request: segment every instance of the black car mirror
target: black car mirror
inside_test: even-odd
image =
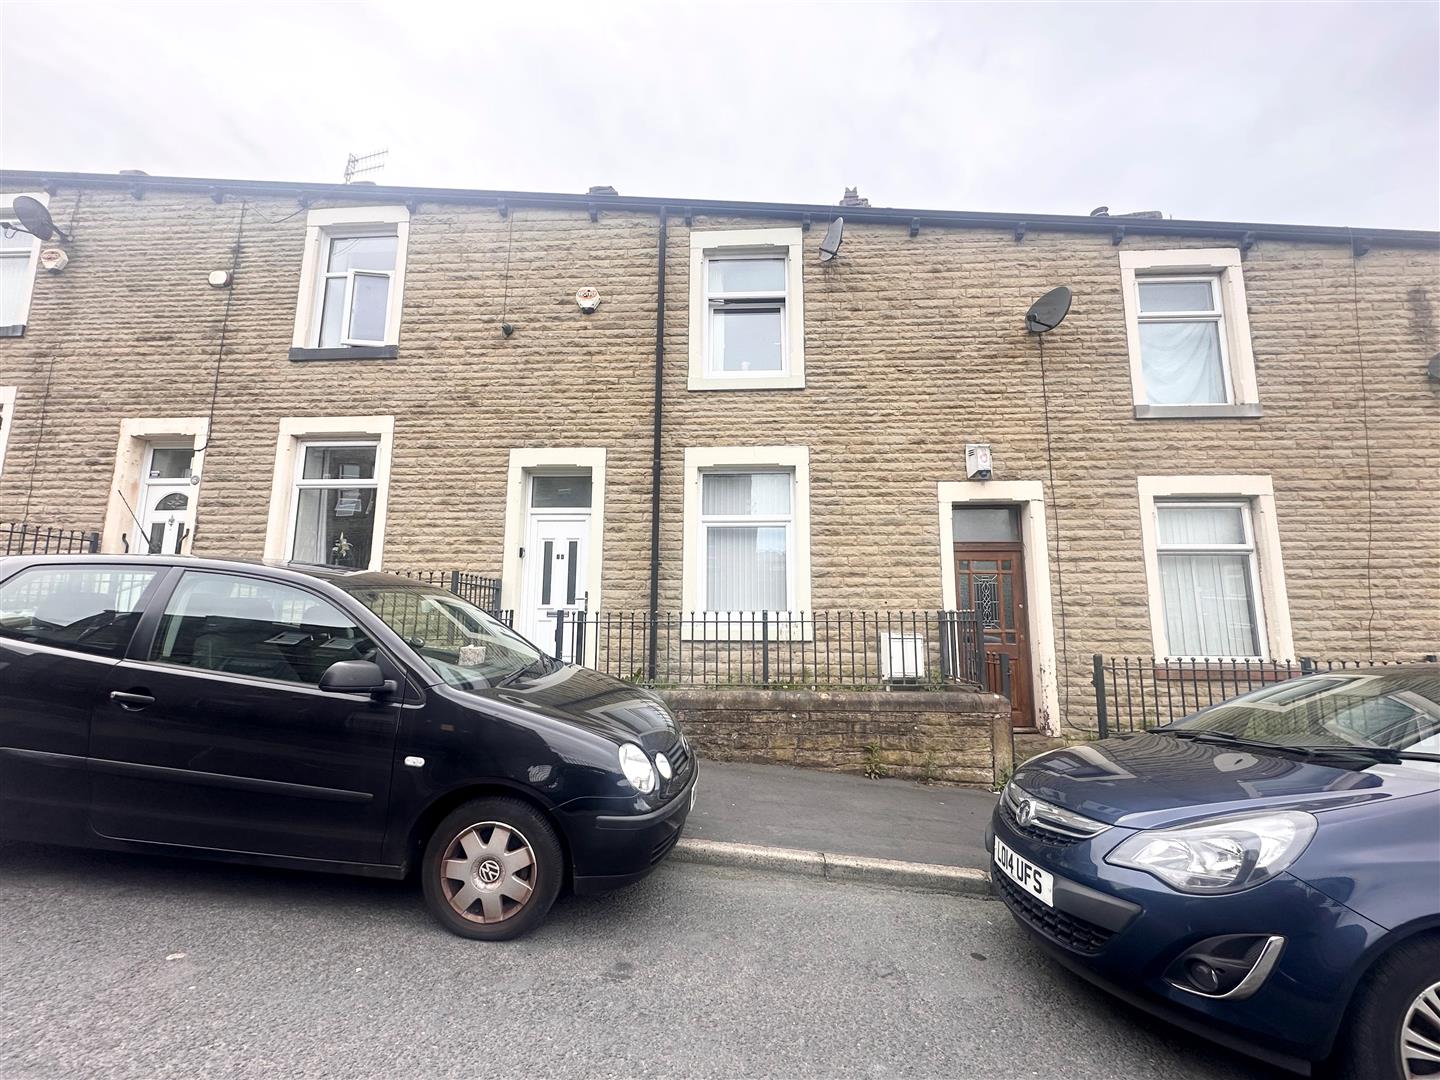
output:
[[[366,660],[343,660],[333,664],[323,673],[318,686],[323,691],[339,693],[366,693],[377,696],[388,695],[397,689],[396,681],[386,679],[382,670],[376,663]]]

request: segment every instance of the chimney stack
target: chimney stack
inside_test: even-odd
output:
[[[842,207],[870,207],[870,200],[867,198],[863,198],[858,195],[858,187],[847,187],[841,200],[838,205]]]

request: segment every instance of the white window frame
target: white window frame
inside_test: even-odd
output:
[[[378,472],[379,441],[377,437],[350,437],[346,438],[301,438],[295,450],[295,467],[292,477],[291,505],[285,549],[287,560],[293,560],[301,492],[308,490],[370,489],[378,492],[379,486],[378,475],[370,478],[333,478],[313,479],[303,477],[303,463],[309,449],[346,448],[375,448]]]
[[[760,612],[711,612],[705,610],[706,580],[705,536],[709,525],[729,523],[764,524],[781,523],[780,518],[702,515],[702,475],[713,473],[789,472],[792,476],[791,511],[787,522],[787,610],[774,613],[777,625],[770,628],[771,637],[810,641],[814,634],[811,597],[811,552],[809,447],[803,446],[771,446],[767,447],[689,447],[685,451],[684,525],[682,563],[682,640],[744,640],[761,635]]]
[[[16,404],[18,388],[13,386],[0,386],[0,478],[3,478],[6,449],[14,422],[14,413]]]
[[[1119,252],[1119,259],[1135,417],[1141,419],[1251,417],[1261,414],[1239,248],[1191,249]],[[1163,321],[1217,321],[1220,328],[1220,352],[1227,397],[1224,403],[1150,405],[1146,392],[1140,340],[1140,324],[1157,319]],[[1211,313],[1184,312],[1167,315],[1140,312],[1138,287],[1141,282],[1191,281],[1205,278],[1213,282],[1212,294],[1217,310]]]
[[[28,271],[25,276],[25,287],[20,304],[19,321],[0,325],[0,336],[21,336],[28,322],[42,242],[39,238],[31,235],[28,259]],[[24,195],[35,199],[48,207],[49,194],[41,191],[6,193],[0,197],[0,221],[6,225],[19,226],[18,222],[11,209],[14,199]],[[22,253],[0,253],[0,259],[13,259],[17,261],[28,257]],[[16,235],[27,235],[22,231]]]
[[[376,503],[369,570],[379,570],[382,566],[394,429],[394,416],[356,417],[287,417],[280,420],[264,555],[269,561],[290,562],[301,485],[339,487],[367,486],[353,481],[306,481],[301,478],[304,450],[306,446],[372,444],[377,447],[375,470]]]
[[[306,234],[292,348],[308,350],[319,349],[325,281],[333,275],[327,271],[331,241],[337,238],[394,235],[397,239],[395,264],[391,271],[347,270],[341,344],[338,348],[390,346],[398,345],[404,286],[410,212],[406,206],[366,206],[316,209],[307,214]],[[384,337],[379,340],[350,338],[348,332],[351,315],[350,304],[356,275],[388,276],[390,281]]]
[[[689,387],[690,391],[789,388],[804,388],[803,230],[799,227],[716,231],[696,229],[690,233]],[[785,258],[786,289],[783,295],[771,293],[746,293],[743,298],[761,301],[775,300],[782,308],[782,366],[778,372],[726,372],[716,368],[712,357],[714,308],[709,290],[709,263],[712,259]]]
[[[194,447],[191,464],[192,483],[191,498],[186,511],[186,535],[181,547],[181,554],[190,554],[197,526],[198,511],[205,470],[205,455],[209,439],[209,419],[200,417],[122,419],[102,532],[101,551],[107,554],[137,553],[136,545],[127,543],[138,527],[136,515],[143,516],[142,499],[146,484],[146,467],[153,447]]]
[[[1157,658],[1175,658],[1166,639],[1164,596],[1158,558],[1161,550],[1182,550],[1175,545],[1159,546],[1157,503],[1172,505],[1242,505],[1251,545],[1252,579],[1260,656],[1195,657],[1204,660],[1294,660],[1295,654],[1272,481],[1269,475],[1219,475],[1215,476],[1140,476],[1137,481],[1142,543],[1147,577],[1153,655]],[[1189,550],[1221,550],[1213,545],[1202,545]],[[1226,550],[1232,552],[1245,550],[1235,546]]]

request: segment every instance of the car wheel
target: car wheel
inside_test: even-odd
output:
[[[428,842],[422,862],[422,884],[427,906],[440,923],[455,934],[472,939],[509,940],[529,932],[543,921],[560,890],[564,874],[564,859],[557,834],[547,818],[528,804],[510,797],[481,798],[462,805],[444,818]]]
[[[1344,1043],[1335,1062],[1335,1074],[1344,1080],[1390,1080],[1427,1080],[1440,1077],[1440,936],[1431,935],[1403,944],[1389,953],[1365,976],[1349,1019]]]

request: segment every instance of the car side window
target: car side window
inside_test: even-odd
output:
[[[140,599],[160,570],[85,564],[72,566],[42,566],[24,570],[0,584],[0,637],[118,658],[122,657],[140,616]]]
[[[375,645],[361,629],[334,605],[310,593],[285,584],[238,575],[187,570],[166,605],[151,652],[151,660],[167,664],[316,686],[327,667],[342,660],[375,659]]]

